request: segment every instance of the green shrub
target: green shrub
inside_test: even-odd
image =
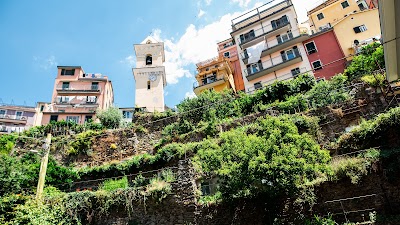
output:
[[[99,187],[100,190],[111,191],[118,189],[124,189],[128,187],[129,187],[129,185],[127,177],[124,177],[120,179],[110,179],[103,182]]]
[[[13,148],[15,144],[15,142],[17,138],[17,136],[13,135],[3,134],[5,135],[0,135],[0,154],[9,154]]]
[[[76,135],[74,140],[69,143],[69,147],[67,151],[67,154],[76,154],[74,155],[81,154],[88,154],[89,150],[92,148],[92,144],[94,137],[95,136],[100,134],[100,132],[98,131],[97,131],[90,130],[83,132]]]
[[[122,113],[118,108],[114,107],[110,107],[107,109],[103,110],[99,109],[96,113],[96,117],[100,120],[101,124],[107,128],[112,129],[118,128],[120,125],[123,119],[123,117]]]
[[[366,83],[372,87],[381,87],[383,86],[386,79],[386,78],[385,74],[373,74],[371,75],[366,75],[361,78],[362,81]]]

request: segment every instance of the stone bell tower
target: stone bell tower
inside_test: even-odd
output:
[[[165,62],[164,43],[156,41],[155,39],[149,36],[142,43],[134,45],[137,63],[135,68],[132,69],[136,84],[135,99],[135,106],[141,108],[146,108],[150,112],[158,111],[159,112],[164,112],[165,108],[164,99],[164,87],[167,85],[166,80],[165,68],[162,64]]]

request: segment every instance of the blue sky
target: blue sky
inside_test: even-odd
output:
[[[193,96],[192,85],[194,81],[195,63],[213,57],[218,53],[216,43],[229,37],[230,20],[235,16],[268,1],[250,0],[162,0],[146,1],[124,0],[113,1],[99,0],[42,0],[38,1],[26,0],[0,0],[0,26],[2,31],[0,37],[0,64],[1,68],[0,99],[5,103],[34,105],[38,101],[51,102],[51,96],[58,65],[71,65],[82,66],[87,73],[101,73],[109,76],[113,83],[116,106],[125,107],[134,106],[134,81],[131,69],[135,63],[133,44],[139,43],[150,34],[159,40],[165,42],[166,50],[166,68],[168,84],[165,91],[165,101],[168,106],[174,106],[186,97]],[[315,1],[293,0],[301,22],[306,19],[305,7]]]

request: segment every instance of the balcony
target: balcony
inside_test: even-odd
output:
[[[290,30],[291,28],[290,22],[287,20],[283,20],[279,25],[273,26],[270,24],[252,32],[245,34],[239,38],[238,37],[238,42],[240,45],[242,49],[244,49],[250,47],[256,43],[257,43],[265,39],[272,37]]]
[[[283,49],[285,49],[298,43],[300,43],[308,39],[309,37],[308,29],[306,28],[300,28],[300,29],[292,31],[293,32],[287,33],[284,37],[283,34],[279,40],[278,38],[268,42],[266,42],[265,47],[261,54],[261,58]],[[246,51],[244,51],[241,55],[242,61],[246,64],[248,64],[248,61],[249,57]]]
[[[92,73],[86,73],[79,77],[80,80],[107,80],[108,78],[107,76],[97,73],[96,74]]]
[[[273,72],[292,65],[300,62],[303,60],[301,55],[298,49],[294,49],[292,53],[269,59],[266,60],[260,63],[250,65],[244,72],[246,74],[246,78],[250,81],[271,73]]]
[[[196,81],[193,85],[193,90],[197,96],[200,92],[206,89],[210,89],[211,88],[225,83],[226,81],[226,76],[224,75],[216,76],[218,75],[212,75],[202,79],[201,80],[200,82]]]
[[[0,117],[0,121],[3,122],[13,123],[22,124],[26,124],[26,123],[28,119],[26,116],[9,115],[7,115],[1,114]]]
[[[284,10],[284,9],[288,8],[292,5],[291,1],[287,0],[277,0],[263,5],[240,16],[232,20],[232,31],[234,32],[248,26],[277,13]]]
[[[64,94],[83,93],[90,93],[99,94],[101,91],[101,89],[99,85],[66,85],[60,84],[56,86],[57,93]]]
[[[261,82],[259,86],[257,87],[251,87],[246,90],[247,93],[251,93],[257,90],[262,89],[273,84],[274,82],[281,81],[289,80],[294,78],[298,76],[307,72],[307,69],[305,68],[301,68],[299,72],[300,73],[295,74],[291,73],[285,74],[281,76],[277,77],[274,77],[265,81]]]

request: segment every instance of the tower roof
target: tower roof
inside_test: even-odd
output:
[[[149,36],[145,38],[140,44],[150,44],[159,43],[159,41],[158,41],[154,38],[151,36]]]

